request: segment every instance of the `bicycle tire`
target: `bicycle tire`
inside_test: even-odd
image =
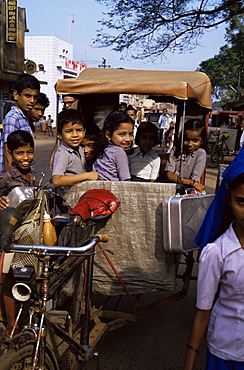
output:
[[[1,356],[0,366],[0,370],[28,370],[32,369],[32,365],[33,353],[35,348],[34,344],[27,344],[17,350],[13,349],[9,349],[6,353]],[[57,366],[53,363],[54,361],[52,360],[50,355],[46,351],[45,356],[45,360],[44,369],[47,370],[58,370]]]
[[[218,147],[215,147],[213,151],[212,151],[210,155],[212,166],[212,167],[216,167],[220,164],[224,162],[223,161],[224,158],[222,150]]]

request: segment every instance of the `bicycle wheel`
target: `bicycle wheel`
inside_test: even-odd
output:
[[[5,354],[1,356],[0,366],[0,370],[31,370],[32,368],[32,364],[34,348],[34,344],[26,344],[21,348],[17,350],[13,349],[7,350],[9,351]],[[56,365],[47,352],[45,354],[45,359],[44,370],[58,370]]]
[[[212,151],[210,155],[212,167],[216,167],[221,163],[223,163],[223,154],[222,150],[218,147],[215,147],[213,151]]]

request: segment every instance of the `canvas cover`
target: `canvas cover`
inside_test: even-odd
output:
[[[104,248],[109,249],[113,254],[108,254],[115,267],[125,282],[128,288],[131,293],[144,293],[155,292],[163,290],[175,290],[176,270],[174,254],[165,252],[163,247],[162,200],[175,194],[175,184],[133,182],[87,181],[73,186],[67,192],[65,198],[68,205],[72,208],[76,205],[81,195],[86,191],[90,189],[106,189],[111,191],[120,201],[120,206],[111,217],[103,228],[98,232],[108,234],[110,239],[108,243],[103,244]],[[102,253],[95,255],[93,292],[100,293],[106,295],[114,295],[123,294],[124,290],[112,270]]]
[[[122,69],[111,69],[89,68],[81,72],[77,78],[61,79],[57,81],[56,90],[57,94],[65,94],[69,93],[76,94],[92,94],[127,93],[148,94],[172,96],[181,99],[192,99],[196,101],[203,107],[211,109],[211,82],[207,75],[201,72],[187,72],[165,71],[128,70]]]

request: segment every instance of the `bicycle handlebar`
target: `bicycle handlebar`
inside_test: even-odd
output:
[[[92,249],[97,243],[102,242],[107,242],[109,239],[108,235],[104,234],[100,235],[97,235],[88,243],[79,247],[73,247],[57,246],[35,245],[18,245],[16,244],[12,245],[10,252],[23,253],[33,254],[38,255],[68,255],[66,256],[74,255],[72,256],[78,255],[78,256]]]

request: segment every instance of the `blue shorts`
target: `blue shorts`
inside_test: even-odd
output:
[[[244,370],[244,362],[240,362],[225,360],[218,357],[212,354],[211,354],[209,350],[207,350],[206,365],[205,370]]]

